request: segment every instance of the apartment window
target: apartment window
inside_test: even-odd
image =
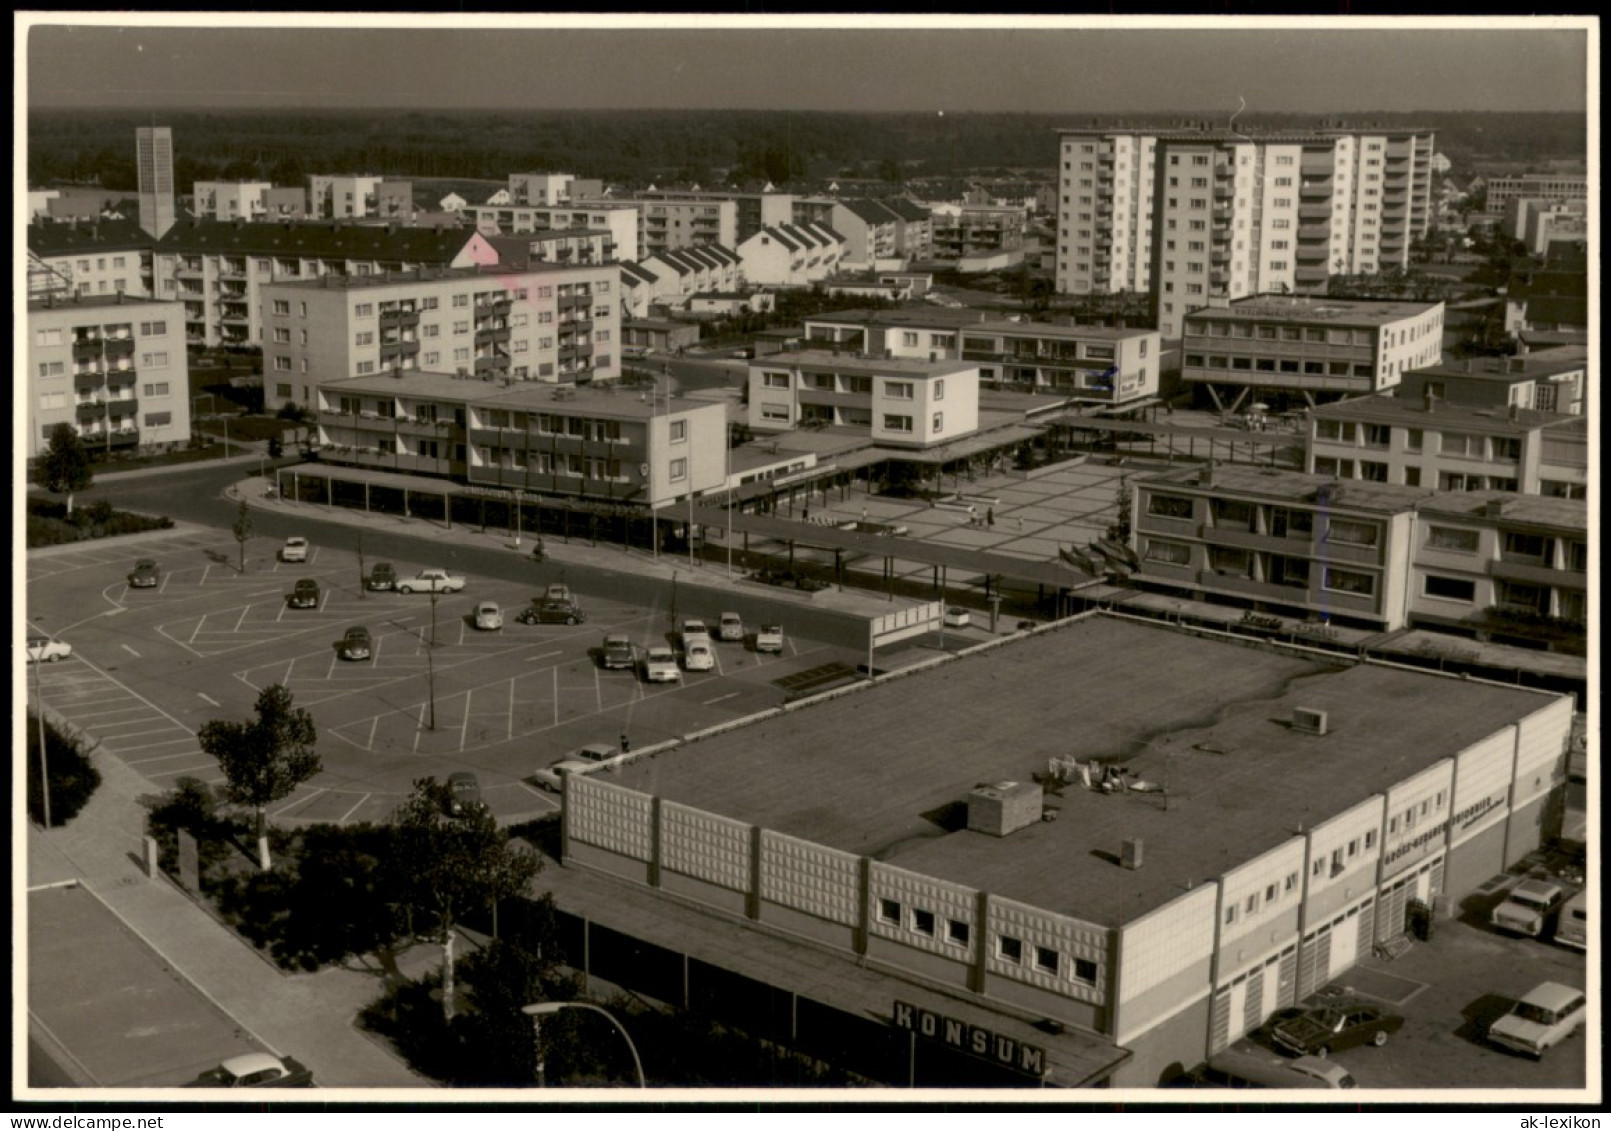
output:
[[[762,372],[763,387],[770,388],[786,389],[790,387],[790,379],[788,373]]]
[[[290,304],[288,300],[279,300],[277,299],[272,301],[272,313],[276,315],[283,315],[288,316],[290,313]]]
[[[1377,840],[1377,833],[1375,829],[1365,831],[1364,844],[1367,851],[1374,848]]]
[[[914,908],[912,915],[911,929],[917,933],[929,937],[934,937],[936,929],[936,918],[932,911]]]
[[[1505,533],[1503,540],[1503,552],[1502,557],[1506,559],[1523,558],[1541,559],[1545,557],[1546,541],[1543,536],[1526,534],[1511,531]]]
[[[1189,545],[1154,539],[1148,539],[1144,555],[1145,560],[1158,562],[1169,565],[1184,566],[1190,564],[1191,552]]]
[[[687,424],[686,420],[672,420],[669,425],[670,431],[670,439],[672,443],[684,442],[687,438]]]
[[[1491,440],[1491,458],[1496,461],[1515,461],[1520,459],[1520,440],[1513,437],[1496,437]]]
[[[167,330],[165,321],[141,322],[139,331],[142,336],[165,335]]]
[[[884,414],[883,419],[883,429],[888,432],[909,433],[913,430],[913,418],[908,415]]]
[[[168,395],[169,391],[169,383],[165,382],[156,382],[143,385],[142,395],[147,397],[164,396]]]
[[[898,901],[887,899],[879,899],[879,917],[881,921],[896,925],[900,925],[902,914],[902,906]]]
[[[470,360],[470,351],[468,347],[460,347],[453,350],[453,358],[454,362],[461,362]]]
[[[1095,962],[1087,959],[1075,958],[1073,964],[1073,975],[1075,980],[1090,985],[1094,985],[1097,978],[1098,968]]]
[[[1484,437],[1476,435],[1445,432],[1441,436],[1440,450],[1443,455],[1461,456],[1481,459],[1484,455]]]
[[[464,334],[469,332],[470,324],[468,320],[462,320],[453,322],[453,333],[458,334]]]
[[[1287,893],[1291,893],[1296,889],[1298,880],[1298,872],[1294,872],[1287,874],[1283,882],[1283,890]]]
[[[172,416],[171,412],[145,413],[144,421],[145,427],[158,427],[170,425],[172,422]]]
[[[356,364],[356,373],[359,375],[365,375],[375,373],[375,363],[371,361],[361,361]]]
[[[1227,926],[1232,925],[1237,921],[1238,913],[1238,907],[1234,904],[1230,904],[1226,906],[1224,914],[1224,922]]]
[[[1023,940],[1011,936],[1001,935],[998,939],[997,951],[998,957],[1005,961],[1019,964],[1023,963]]]
[[[423,354],[423,364],[428,367],[436,365],[440,363],[440,353],[434,351]]]
[[[1060,958],[1059,952],[1053,949],[1037,945],[1035,949],[1035,966],[1038,971],[1055,976],[1059,972]]]
[[[966,922],[953,919],[947,919],[947,941],[958,945],[967,946],[970,940],[970,925]]]
[[[373,345],[374,341],[374,333],[370,331],[358,332],[355,337],[355,345],[360,347]]]
[[[784,405],[763,403],[761,407],[761,418],[766,421],[785,422],[790,421],[790,411],[788,406]]]
[[[1327,536],[1329,541],[1362,546],[1373,546],[1377,544],[1379,535],[1379,527],[1374,524],[1344,520],[1333,518],[1329,524]]]
[[[1324,575],[1324,587],[1333,591],[1370,597],[1374,592],[1374,579],[1372,575],[1355,571],[1327,568]]]
[[[1479,542],[1478,531],[1435,526],[1431,526],[1429,532],[1427,545],[1431,548],[1466,553],[1477,553]]]
[[[54,362],[40,362],[38,368],[39,376],[44,377],[65,375],[65,363],[58,361]]]
[[[1167,518],[1190,519],[1193,514],[1193,502],[1190,498],[1153,494],[1148,497],[1148,514]]]
[[[883,391],[886,398],[893,399],[914,399],[914,387],[912,382],[906,381],[896,381],[886,380],[883,384]]]
[[[687,458],[675,459],[670,462],[670,479],[673,481],[679,481],[687,478]]]
[[[275,371],[281,371],[288,372],[293,369],[291,357],[277,356],[273,359]]]
[[[282,399],[290,399],[292,396],[292,385],[285,383],[280,383],[276,385],[276,396]]]
[[[945,387],[945,383],[943,379],[936,379],[932,385],[932,400],[937,402],[944,399]]]
[[[363,303],[355,305],[354,312],[354,316],[360,318],[374,317],[374,305],[371,303]]]
[[[1405,446],[1407,450],[1414,451],[1422,451],[1424,434],[1422,429],[1407,429],[1405,432]]]
[[[452,297],[452,306],[456,308],[463,308],[468,307],[470,299],[469,294],[457,294]]]

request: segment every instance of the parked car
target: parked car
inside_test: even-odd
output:
[[[463,590],[466,583],[464,577],[449,574],[445,569],[428,569],[422,571],[413,578],[401,580],[396,583],[397,590],[402,593],[427,592],[450,593]]]
[[[1540,937],[1549,918],[1565,900],[1565,890],[1558,885],[1545,880],[1526,879],[1510,891],[1504,901],[1494,908],[1491,914],[1491,923],[1496,930],[1532,937]]]
[[[201,1074],[189,1087],[235,1088],[240,1087],[313,1087],[312,1072],[294,1058],[278,1057],[265,1053],[249,1053],[225,1060],[218,1066]]]
[[[1327,1057],[1332,1052],[1366,1044],[1381,1046],[1386,1044],[1390,1035],[1403,1027],[1404,1018],[1378,1004],[1360,1001],[1348,1001],[1313,1007],[1278,1023],[1271,1029],[1271,1037],[1277,1046],[1296,1055]]]
[[[132,588],[146,588],[157,587],[160,583],[160,573],[157,563],[151,559],[139,559],[128,577],[128,585]]]
[[[586,620],[586,612],[570,600],[555,601],[544,598],[534,598],[532,603],[516,617],[521,624],[556,623],[575,625]]]
[[[1546,982],[1535,987],[1513,1004],[1509,1012],[1492,1023],[1488,1031],[1488,1040],[1497,1046],[1538,1058],[1550,1047],[1573,1035],[1586,1020],[1586,999],[1583,991],[1558,983]]]
[[[342,659],[357,661],[369,659],[372,653],[372,639],[366,627],[354,626],[347,630],[339,647],[339,654]]]
[[[297,562],[307,562],[309,553],[309,543],[305,537],[294,536],[287,538],[280,552],[281,560],[288,563]]]
[[[692,639],[703,638],[707,643],[710,639],[710,633],[703,620],[695,618],[686,618],[682,621],[681,630],[681,639],[685,648]]]
[[[476,605],[474,615],[474,627],[479,630],[500,630],[503,626],[503,618],[500,608],[496,603],[489,601],[483,601]]]
[[[784,637],[782,627],[776,624],[762,624],[757,631],[755,648],[757,652],[763,652],[782,653],[784,645]]]
[[[943,623],[945,627],[967,627],[970,623],[970,613],[965,607],[951,606],[946,609],[943,616]]]
[[[27,656],[31,662],[55,662],[69,657],[72,653],[71,645],[65,642],[46,637],[30,637],[27,641],[26,648]]]
[[[292,593],[287,596],[287,602],[290,607],[299,609],[312,608],[317,608],[320,602],[321,593],[317,582],[312,579],[299,579],[295,584]]]
[[[1572,896],[1564,905],[1561,911],[1554,938],[1557,944],[1579,950],[1586,950],[1588,915],[1586,890]]]
[[[472,808],[483,805],[479,784],[475,774],[465,771],[460,771],[448,775],[447,784],[449,792],[448,811],[451,816],[462,816]]]
[[[684,666],[689,671],[707,671],[715,668],[715,658],[713,649],[708,639],[695,638],[687,642],[684,653]]]
[[[675,655],[669,647],[659,646],[650,646],[644,658],[644,679],[648,682],[677,682],[680,677]]]
[[[743,642],[745,635],[745,630],[742,618],[736,612],[726,612],[721,615],[718,632],[720,640],[730,642]]]
[[[391,564],[384,562],[379,562],[372,567],[366,582],[367,588],[371,591],[390,591],[395,588],[397,579],[395,571]]]
[[[636,659],[635,649],[629,637],[621,634],[611,634],[604,637],[602,649],[602,666],[607,669],[630,669],[635,665]]]
[[[568,756],[556,761],[551,765],[537,770],[534,774],[534,781],[539,787],[555,792],[560,792],[563,785],[562,779],[565,774],[587,769],[592,764]]]
[[[1211,1088],[1344,1089],[1357,1087],[1355,1079],[1341,1066],[1316,1057],[1285,1058],[1260,1052],[1246,1052],[1229,1049],[1216,1054],[1192,1077],[1198,1086]]]

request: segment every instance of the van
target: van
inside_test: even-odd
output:
[[[1587,924],[1588,920],[1587,895],[1586,890],[1574,895],[1566,902],[1561,911],[1553,940],[1561,945],[1580,950],[1586,950]]]
[[[1203,1087],[1232,1088],[1298,1088],[1343,1089],[1357,1087],[1354,1078],[1341,1066],[1327,1059],[1307,1056],[1290,1059],[1259,1051],[1245,1052],[1228,1050],[1211,1057],[1199,1074]]]

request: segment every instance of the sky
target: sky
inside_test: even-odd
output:
[[[1174,21],[1146,27],[1021,20],[1013,26],[989,26],[977,17],[926,18],[916,27],[868,17],[869,27],[760,17],[743,26],[711,27],[712,18],[656,17],[656,26],[598,26],[601,17],[542,18],[542,24],[467,27],[470,17],[365,17],[366,27],[243,26],[241,20],[285,20],[262,16],[137,17],[195,21],[198,26],[117,26],[128,14],[45,14],[17,38],[28,73],[18,86],[33,108],[179,108],[294,107],[705,109],[737,108],[812,111],[990,111],[1064,113],[1234,112],[1244,98],[1250,112],[1477,111],[1583,111],[1591,80],[1591,31],[1583,20],[1433,21],[1277,21],[1281,26],[1222,17],[1189,29]]]

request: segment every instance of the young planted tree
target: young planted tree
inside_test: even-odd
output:
[[[266,828],[266,806],[289,795],[300,784],[320,772],[323,764],[313,748],[317,735],[311,715],[304,709],[294,707],[289,689],[274,683],[261,692],[255,704],[256,719],[243,723],[224,720],[211,720],[198,731],[198,741],[203,751],[217,759],[226,779],[226,797],[233,803],[251,806],[255,812],[260,868],[267,872],[271,867]]]
[[[88,489],[93,482],[89,453],[76,430],[68,424],[61,423],[54,426],[49,435],[47,449],[40,462],[41,483],[49,492],[66,495],[66,509],[68,516],[72,514],[74,493]]]
[[[252,534],[253,524],[249,507],[244,497],[239,504],[237,515],[232,527],[232,533],[239,546],[239,572],[244,573],[244,557],[245,547]]]
[[[448,787],[431,777],[415,781],[413,792],[394,815],[393,876],[399,893],[411,907],[424,909],[431,917],[431,928],[443,948],[443,1007],[445,1020],[451,1022],[455,1014],[454,939],[457,922],[466,911],[524,892],[542,866],[538,856],[516,849],[489,810],[480,805],[470,805],[458,816],[450,815],[451,796]]]

